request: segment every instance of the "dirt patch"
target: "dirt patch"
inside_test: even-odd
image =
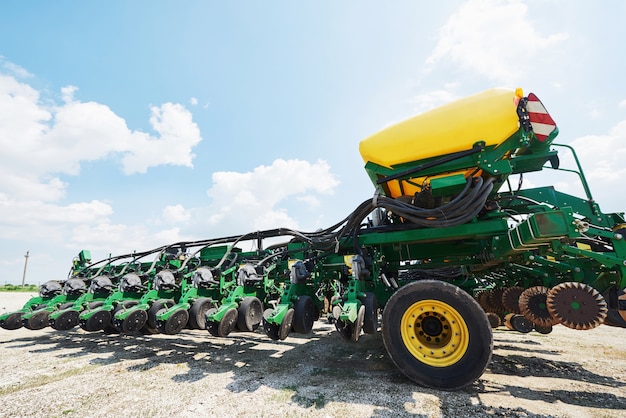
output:
[[[626,408],[626,347],[622,346],[626,329],[602,326],[590,331],[575,331],[558,325],[551,334],[522,334],[499,328],[494,331],[495,350],[490,366],[478,381],[461,391],[445,392],[415,386],[393,365],[383,346],[381,334],[364,335],[356,345],[341,340],[331,325],[318,320],[311,335],[290,335],[285,341],[274,342],[262,333],[235,333],[224,339],[211,337],[207,332],[186,330],[177,335],[125,336],[88,333],[79,329],[63,332],[46,329],[37,332],[24,329],[14,331],[0,330],[0,417],[29,416],[173,416],[177,417],[224,416],[248,417],[295,416],[327,417],[331,416],[378,417],[416,416],[431,417],[622,417]],[[0,313],[20,306],[32,295],[0,293]]]

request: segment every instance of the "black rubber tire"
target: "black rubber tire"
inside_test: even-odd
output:
[[[482,308],[471,296],[454,285],[436,280],[422,280],[407,284],[393,294],[384,308],[382,320],[382,332],[384,344],[393,362],[410,380],[422,386],[445,390],[455,390],[469,385],[482,375],[490,361],[493,350],[493,337],[490,324]],[[459,319],[447,322],[461,330],[459,337],[462,342],[450,353],[444,355],[444,363],[435,366],[435,360],[425,359],[413,354],[403,340],[403,326],[416,332],[417,328],[417,321],[414,328],[410,328],[412,317],[404,314],[422,305],[432,304],[441,307],[448,307],[453,310],[438,316],[445,319],[444,315]],[[405,328],[404,337],[412,342]],[[428,311],[425,318],[434,317]],[[426,320],[421,323],[426,325]],[[447,334],[441,334],[444,338]]]
[[[620,311],[614,308],[618,303],[618,299],[621,295],[623,298],[624,291],[615,287],[613,287],[604,292],[603,291],[603,296],[607,302],[608,306],[607,316],[604,319],[604,324],[610,326],[624,328],[626,328],[626,319],[620,315]]]
[[[211,307],[207,312],[205,316],[205,328],[209,333],[210,334],[215,337],[218,337],[218,332],[219,322],[210,321],[206,318],[211,315],[218,311],[216,307]]]
[[[55,320],[50,319],[49,324],[53,329],[61,331],[65,331],[69,330],[73,328],[79,324],[79,318],[80,312],[73,310],[64,312]],[[65,302],[59,306],[57,311],[63,311],[73,306],[75,302]]]
[[[315,321],[316,313],[315,304],[310,296],[302,295],[297,298],[294,304],[294,312],[292,324],[293,330],[294,332],[302,334],[307,334],[311,332]]]
[[[352,328],[351,341],[357,342],[360,337],[363,327],[366,311],[366,307],[363,305],[361,305],[357,313],[357,317],[355,322]]]
[[[115,315],[121,310],[137,305],[140,302],[137,300],[125,300],[118,302],[114,308],[111,312],[111,319],[109,324],[105,325],[103,331],[107,334],[118,334],[123,332],[122,323],[115,319]]]
[[[238,317],[238,309],[232,308],[226,311],[222,317],[222,318],[218,325],[217,332],[217,336],[221,337],[225,337],[229,335],[235,328],[237,323]]]
[[[335,323],[335,327],[338,333],[343,340],[348,341],[352,341],[352,337],[354,330],[354,324],[349,322],[345,322],[341,319],[337,319]]]
[[[80,320],[79,324],[80,328],[88,332],[93,332],[102,330],[104,328],[104,324],[108,324],[110,321],[110,312],[106,312],[107,315],[105,319],[104,316],[105,314],[98,315],[98,317],[90,316],[88,320]],[[102,301],[89,302],[86,310],[90,311],[99,307],[105,303]]]
[[[537,325],[535,324],[534,326],[534,330],[541,334],[548,334],[552,332],[553,331],[553,327],[552,325],[544,326]]]
[[[157,329],[157,323],[156,316],[161,309],[166,309],[176,304],[173,299],[158,299],[152,303],[150,307],[147,312],[148,316],[146,323],[147,326],[152,329]]]
[[[238,309],[237,321],[236,325],[238,330],[245,332],[253,332],[258,328],[262,321],[263,313],[263,303],[256,297],[245,297],[240,303]]]
[[[147,321],[147,312],[144,310],[134,310],[122,323],[121,329],[125,333],[133,333],[138,332],[146,325]]]
[[[23,327],[22,317],[24,312],[15,312],[7,316],[7,318],[1,321],[0,325],[3,329],[10,330],[16,330]]]
[[[162,321],[158,320],[156,329],[161,333],[168,335],[174,335],[178,333],[184,329],[189,319],[189,314],[187,310],[183,309],[178,309],[174,311],[166,321]]]
[[[535,325],[523,315],[519,314],[514,314],[510,321],[511,324],[515,331],[522,333],[528,333],[532,331]]]
[[[280,325],[278,331],[278,340],[285,340],[289,334],[292,328],[293,322],[294,313],[294,309],[290,308],[286,313],[281,324]]]
[[[23,324],[25,328],[32,330],[40,330],[46,328],[49,324],[49,316],[50,312],[49,312],[44,309],[35,311],[27,320],[23,320]]]
[[[360,300],[365,308],[365,314],[363,324],[363,332],[367,334],[374,334],[378,331],[379,325],[379,313],[378,302],[376,297],[374,293],[369,292],[365,293],[365,297]]]
[[[79,318],[80,312],[73,310],[69,310],[62,313],[54,321],[50,320],[50,324],[53,329],[61,331],[65,331],[69,330],[73,328],[79,324]]]
[[[267,319],[271,314],[274,310],[271,308],[267,308],[263,313],[263,322],[262,320],[264,330],[270,339],[275,340],[279,340],[279,325],[274,324],[267,321]]]
[[[188,324],[191,329],[206,329],[206,314],[208,310],[214,307],[214,304],[210,298],[199,298],[193,302],[189,311],[189,320]]]

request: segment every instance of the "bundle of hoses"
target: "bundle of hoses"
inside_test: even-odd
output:
[[[360,204],[351,214],[331,227],[313,232],[304,232],[286,228],[252,232],[244,235],[203,240],[178,242],[139,253],[135,252],[105,259],[92,263],[84,267],[88,269],[100,265],[94,274],[93,270],[87,270],[89,276],[96,277],[112,262],[130,258],[130,265],[140,258],[152,254],[156,255],[151,270],[161,258],[161,254],[169,249],[178,248],[183,252],[188,248],[200,248],[191,257],[187,258],[180,268],[181,271],[187,264],[203,248],[220,244],[228,244],[232,250],[238,242],[252,239],[285,236],[292,236],[295,241],[307,242],[317,249],[329,252],[336,252],[338,244],[345,238],[352,236],[355,241],[355,251],[360,251],[356,244],[356,238],[363,225],[363,221],[377,208],[382,208],[407,222],[423,227],[448,227],[466,223],[479,214],[493,188],[493,178],[485,180],[481,177],[470,177],[462,191],[446,204],[435,208],[424,208],[376,193],[373,199],[369,199]],[[266,259],[279,256],[286,251],[282,244],[278,244],[275,249],[284,248],[270,255]],[[229,249],[224,255],[216,267],[221,267],[227,260],[231,252]],[[75,275],[71,269],[68,277]],[[265,259],[258,263],[264,263]]]
[[[447,227],[465,224],[478,215],[485,205],[487,199],[493,189],[493,177],[485,180],[481,177],[469,177],[463,190],[446,204],[435,208],[424,208],[389,197],[377,195],[372,199],[368,199],[361,204],[345,219],[329,228],[311,233],[299,233],[309,242],[330,248],[341,238],[356,234],[361,227],[364,219],[376,208],[382,208],[401,218],[405,221],[423,227]]]
[[[376,207],[381,207],[396,215],[401,217],[405,220],[420,226],[427,227],[448,227],[463,224],[474,218],[483,208],[487,199],[493,188],[493,183],[494,179],[490,178],[485,181],[482,177],[470,177],[467,182],[462,192],[444,205],[434,208],[423,208],[391,198],[381,196],[376,199]]]

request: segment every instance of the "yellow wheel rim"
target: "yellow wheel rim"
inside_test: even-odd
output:
[[[402,316],[400,329],[403,342],[405,346],[414,357],[425,364],[435,367],[445,367],[453,365],[463,357],[469,345],[469,332],[466,324],[459,312],[446,303],[436,300],[425,300],[416,302],[409,307]]]

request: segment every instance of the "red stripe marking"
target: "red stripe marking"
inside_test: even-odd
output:
[[[533,105],[535,112],[530,112],[528,113],[531,124],[536,123],[540,123],[546,125],[552,125],[556,130],[556,124],[543,105],[536,95],[533,93],[529,93],[528,98],[529,102],[535,102]],[[542,134],[535,131],[535,135],[540,142],[544,142],[548,137],[548,135]],[[551,134],[554,130],[552,128]]]

